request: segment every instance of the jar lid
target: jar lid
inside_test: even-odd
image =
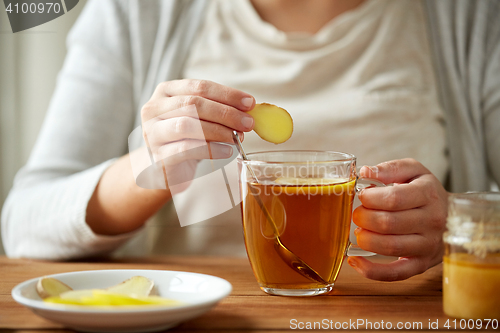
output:
[[[451,194],[449,197],[449,202],[457,205],[466,206],[472,206],[485,208],[486,207],[500,212],[500,192],[468,192],[466,193]]]

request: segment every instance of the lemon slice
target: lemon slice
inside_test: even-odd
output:
[[[86,306],[136,306],[149,305],[172,306],[181,305],[182,303],[178,301],[157,296],[135,297],[116,293],[112,293],[102,290],[86,290],[84,294],[82,293],[81,297],[64,297],[60,296],[56,297],[50,297],[43,300],[50,303]]]
[[[136,276],[106,289],[89,289],[73,290],[60,281],[52,278],[43,278],[38,281],[37,290],[40,296],[45,302],[61,304],[85,306],[134,306],[151,305],[172,306],[181,305],[182,303],[178,301],[157,296],[150,296],[152,290],[154,286],[154,282],[146,277],[140,276]]]
[[[330,185],[344,183],[348,182],[348,179],[344,178],[305,178],[285,177],[280,177],[275,180],[276,184],[287,185]]]

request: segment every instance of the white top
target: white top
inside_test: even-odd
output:
[[[288,109],[295,120],[295,134],[289,142],[276,147],[248,134],[244,143],[247,150],[304,148],[346,151],[358,156],[359,165],[375,164],[384,160],[411,156],[421,161],[442,181],[447,167],[441,114],[437,101],[420,1],[369,1],[355,10],[337,17],[314,36],[288,36],[261,20],[248,2],[241,0],[211,2],[185,68],[184,76],[205,78],[239,88],[255,95],[258,101],[277,104]],[[166,205],[165,211],[139,232],[115,237],[95,235],[85,223],[86,206],[99,178],[115,157],[126,151],[126,139],[134,125],[139,107],[134,104],[142,89],[141,80],[147,71],[162,72],[156,60],[162,57],[162,48],[149,55],[155,34],[149,32],[169,28],[171,8],[178,2],[152,2],[130,10],[133,14],[152,16],[152,30],[142,29],[142,16],[128,16],[121,8],[124,2],[90,1],[69,39],[69,53],[41,133],[29,162],[17,176],[15,185],[2,211],[2,235],[8,255],[52,259],[70,258],[114,249],[133,236],[123,252],[130,254],[159,253],[186,253],[231,255],[244,253],[239,209],[234,209],[212,220],[181,228],[172,205]],[[187,190],[176,204],[176,209],[182,212],[199,210],[196,193]],[[174,70],[179,67],[179,58],[170,61],[166,77],[177,77]],[[127,29],[134,33],[132,41],[141,43],[129,44]],[[157,26],[153,13],[158,13],[163,23]],[[167,51],[182,52],[182,43]],[[148,76],[146,83],[153,86],[157,80]],[[467,149],[468,154],[475,154],[479,149]],[[177,41],[191,40],[181,34]]]
[[[254,95],[257,101],[275,104],[288,110],[294,121],[294,132],[290,140],[278,146],[263,141],[254,132],[245,134],[244,145],[247,151],[286,149],[313,149],[349,152],[358,157],[358,165],[374,165],[383,161],[408,157],[413,157],[425,165],[443,182],[448,168],[442,111],[438,103],[423,13],[420,1],[369,0],[355,9],[335,18],[314,35],[294,33],[287,34],[262,21],[248,0],[213,0],[210,4],[205,22],[188,59],[184,73],[185,78],[206,79],[237,88]]]
[[[370,0],[355,9],[335,18],[314,35],[302,33],[285,33],[262,21],[248,0],[213,0],[208,7],[206,17],[188,58],[183,77],[210,80],[243,90],[255,96],[257,102],[268,102],[286,108],[294,119],[294,132],[291,139],[278,146],[264,141],[253,132],[245,134],[244,146],[247,152],[265,150],[298,149],[332,150],[352,153],[358,157],[358,165],[373,165],[389,160],[412,157],[421,162],[443,182],[448,169],[442,111],[438,102],[421,1]],[[154,252],[172,251],[172,238],[179,239],[174,251],[180,253],[243,254],[240,208],[236,208],[206,221],[179,229],[159,227],[167,222],[171,227],[171,219],[165,215],[155,220],[153,230],[157,238]],[[176,213],[191,216],[200,212],[202,199],[210,194],[206,188],[191,187],[174,198]]]

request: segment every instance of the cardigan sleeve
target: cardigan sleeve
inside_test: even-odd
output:
[[[487,159],[488,159],[489,170],[495,182],[500,186],[500,20],[497,19],[500,14],[500,3],[495,2],[491,4],[492,8],[489,11],[489,33],[487,42],[488,46],[486,54],[485,79],[483,85],[483,95],[482,97],[483,103],[485,139]]]
[[[106,1],[90,0],[68,37],[68,53],[39,136],[28,162],[17,175],[4,207],[2,215],[2,236],[7,256],[47,259],[63,259],[87,256],[112,251],[129,239],[135,233],[119,236],[102,236],[94,234],[85,221],[86,209],[90,198],[104,171],[113,163],[114,159],[127,153],[127,138],[133,127],[137,110],[134,105],[132,65],[126,1]]]

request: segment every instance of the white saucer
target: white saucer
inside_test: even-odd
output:
[[[50,275],[75,289],[83,289],[106,288],[138,275],[146,277],[154,281],[159,296],[177,300],[185,304],[173,307],[156,306],[152,307],[117,308],[104,310],[91,307],[87,308],[69,305],[46,303],[39,297],[36,291],[37,278],[26,281],[16,286],[12,291],[12,297],[19,303],[29,308],[36,314],[42,317],[62,324],[75,330],[87,332],[149,332],[163,330],[176,326],[182,322],[200,315],[208,311],[218,302],[230,294],[232,287],[228,281],[214,276],[185,272],[153,270],[99,270],[95,271],[84,271]]]

